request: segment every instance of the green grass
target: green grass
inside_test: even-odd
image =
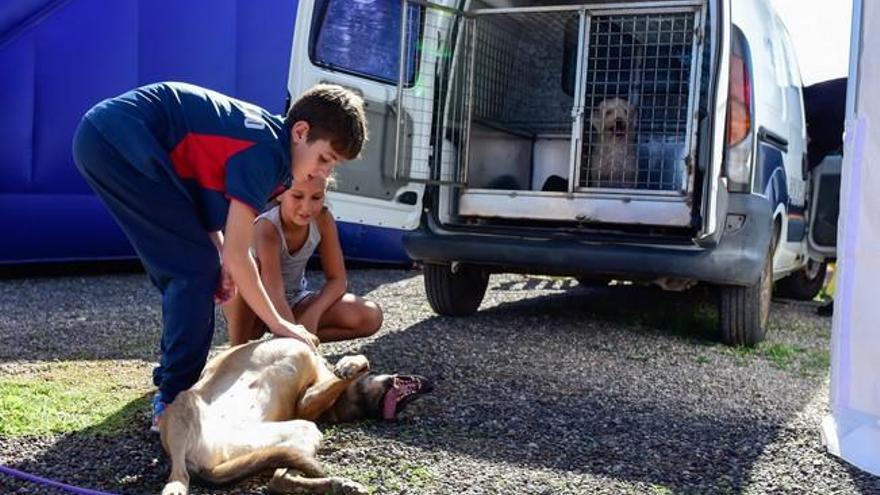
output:
[[[148,409],[149,371],[141,365],[92,362],[64,362],[51,365],[48,369],[26,375],[0,378],[0,436],[52,435],[87,430],[89,434],[104,435],[117,433],[129,425],[132,417]]]
[[[779,343],[774,343],[760,346],[757,351],[763,356],[771,361],[773,365],[780,369],[787,370],[791,369],[805,375],[821,374],[827,372],[830,367],[830,352],[826,349],[810,348],[806,348]]]
[[[730,347],[724,348],[722,352],[730,354],[733,358],[734,363],[736,366],[743,367],[749,366],[753,359],[757,353],[755,348],[746,347],[744,346],[739,346],[737,347]]]
[[[831,363],[830,352],[826,349],[807,349],[802,361],[802,373],[809,375],[814,374],[823,374],[830,369]]]
[[[650,484],[650,495],[670,495],[674,493],[671,489],[665,486],[656,484]]]
[[[356,464],[340,468],[331,468],[331,474],[350,478],[366,486],[370,494],[392,492],[423,493],[430,493],[430,487],[436,484],[438,479],[437,475],[427,466],[399,459],[389,460],[367,455]]]
[[[766,344],[759,347],[759,352],[773,363],[778,369],[788,369],[794,362],[798,354],[804,351],[803,349],[779,343]]]
[[[818,375],[826,373],[830,367],[830,353],[827,349],[817,348],[806,348],[783,343],[765,342],[754,348],[742,347],[736,347],[729,350],[738,366],[748,366],[751,361],[756,358],[762,358],[771,362],[773,366],[781,370],[794,371],[806,376]]]

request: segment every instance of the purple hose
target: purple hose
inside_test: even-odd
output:
[[[16,470],[0,464],[0,473],[31,482],[57,488],[64,491],[81,495],[115,495],[110,493],[91,490],[77,487],[69,485]]]

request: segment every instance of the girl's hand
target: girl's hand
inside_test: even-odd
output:
[[[214,300],[222,305],[232,299],[237,294],[237,289],[230,273],[224,264],[221,268],[221,273],[217,288],[214,295]]]

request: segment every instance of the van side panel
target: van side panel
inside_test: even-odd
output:
[[[750,46],[754,73],[753,87],[754,101],[753,125],[757,131],[754,152],[755,162],[753,168],[752,192],[766,196],[770,200],[774,218],[779,230],[777,250],[774,259],[774,272],[777,279],[802,267],[807,261],[805,254],[805,200],[806,184],[803,172],[803,162],[806,151],[806,130],[804,118],[801,77],[788,34],[784,25],[768,0],[737,0],[732,3],[734,24],[742,30]]]

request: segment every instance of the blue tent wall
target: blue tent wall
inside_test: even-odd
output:
[[[73,166],[70,150],[72,135],[80,116],[97,101],[146,83],[164,80],[181,80],[209,87],[279,112],[283,110],[297,0],[289,0],[91,0],[18,0],[0,3],[0,105],[6,117],[0,121],[0,219],[6,232],[0,238],[0,263],[123,258],[134,256],[129,244]]]

